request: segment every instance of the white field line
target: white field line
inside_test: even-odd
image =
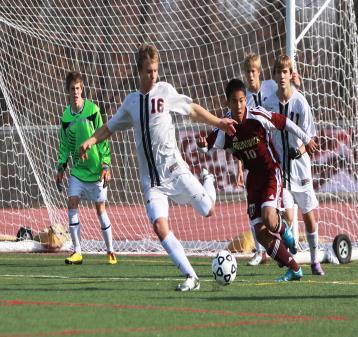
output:
[[[102,282],[103,280],[112,281],[138,281],[136,282],[146,281],[150,282],[157,281],[182,281],[184,278],[168,278],[160,277],[156,278],[136,277],[80,277],[71,276],[51,275],[45,275],[39,274],[35,275],[15,274],[0,274],[0,278],[31,278],[54,279],[61,279],[83,281],[93,281],[93,283]],[[232,285],[240,286],[244,285],[259,286],[282,285],[289,283],[283,282],[279,283],[271,280],[267,281],[260,280],[258,281],[253,281],[240,279],[236,279]],[[295,284],[323,284],[346,285],[358,285],[358,280],[352,281],[327,281],[321,280],[317,281],[313,280],[301,280]],[[200,278],[200,282],[214,282],[213,278]]]

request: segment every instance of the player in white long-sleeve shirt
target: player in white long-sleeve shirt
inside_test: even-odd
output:
[[[81,145],[81,156],[85,158],[87,150],[93,145],[98,143],[111,136],[115,131],[127,129],[133,127],[134,131],[140,177],[148,216],[161,243],[174,263],[186,277],[185,281],[175,289],[179,291],[187,291],[200,289],[200,285],[198,277],[186,256],[183,248],[180,242],[170,230],[168,222],[169,198],[180,204],[191,204],[202,216],[209,216],[213,214],[216,195],[212,177],[204,177],[204,187],[190,171],[179,151],[175,135],[175,127],[172,120],[171,112],[175,112],[189,116],[192,120],[209,124],[221,129],[229,134],[234,134],[236,121],[227,118],[221,119],[211,114],[201,106],[193,103],[191,98],[180,94],[169,84],[165,82],[157,82],[159,59],[158,52],[153,45],[143,44],[139,49],[138,56],[139,90],[131,93],[126,97],[114,116],[106,125],[96,131],[93,136]]]
[[[247,106],[253,108],[259,106],[263,106],[263,101],[276,92],[277,88],[276,82],[272,80],[268,80],[260,81],[261,67],[261,61],[260,56],[254,53],[250,53],[245,59],[244,64],[244,69],[246,77],[247,87],[246,96]],[[248,262],[247,265],[251,266],[255,266],[266,261],[266,255],[264,247],[257,240],[254,227],[250,227],[254,240],[256,252]],[[244,186],[243,175],[243,170],[241,161],[238,161],[238,186]]]
[[[283,131],[281,132],[273,132],[272,138],[276,149],[279,154],[284,176],[284,187],[292,193],[285,194],[286,198],[292,195],[291,200],[284,200],[285,209],[293,209],[294,200],[301,210],[306,229],[306,236],[310,248],[311,258],[311,269],[313,275],[324,275],[318,257],[318,227],[315,218],[314,211],[318,206],[318,202],[313,188],[311,168],[311,160],[309,156],[306,152],[301,154],[303,148],[301,140],[294,136]],[[291,120],[303,130],[306,134],[312,138],[316,136],[316,130],[310,106],[304,96],[293,87],[291,85],[293,68],[291,59],[286,55],[281,55],[276,59],[273,72],[278,88],[277,93],[269,97],[264,103],[264,107],[269,110],[278,111]]]

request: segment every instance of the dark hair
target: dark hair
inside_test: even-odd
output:
[[[246,87],[242,80],[237,79],[233,79],[231,80],[230,80],[226,87],[225,92],[227,100],[229,100],[232,93],[236,91],[243,91],[246,97]]]
[[[66,90],[69,91],[71,83],[72,82],[74,81],[76,83],[80,81],[83,87],[84,83],[82,76],[79,72],[75,71],[72,71],[68,73],[65,80]]]
[[[148,58],[153,62],[157,61],[158,63],[159,61],[159,54],[157,50],[153,45],[147,44],[143,44],[139,47],[137,59],[137,64],[138,70],[142,70],[141,69],[145,60]]]

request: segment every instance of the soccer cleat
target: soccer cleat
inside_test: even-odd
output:
[[[311,267],[312,275],[324,276],[325,274],[325,273],[322,268],[320,263],[318,262],[316,263],[311,264]]]
[[[68,264],[82,264],[83,260],[82,254],[75,252],[70,255],[70,256],[65,259],[65,263]]]
[[[194,277],[188,276],[184,282],[176,287],[176,291],[180,291],[183,292],[199,290],[200,288],[200,284],[199,279],[198,279]]]
[[[296,254],[297,252],[296,242],[292,232],[292,230],[288,224],[286,222],[286,226],[284,234],[282,235],[282,239],[284,242],[286,246],[292,254]]]
[[[290,268],[288,268],[287,272],[281,277],[276,279],[277,282],[282,282],[295,281],[299,281],[303,276],[302,268],[300,267],[298,271],[294,271]]]
[[[214,181],[215,179],[214,175],[209,172],[206,168],[204,168],[201,170],[200,177],[201,181],[205,181],[208,177],[211,177]]]
[[[112,252],[108,252],[107,255],[107,263],[111,265],[117,264],[117,259],[114,253]]]
[[[256,252],[251,259],[247,262],[247,266],[257,266],[257,265],[266,263],[267,259],[266,257],[266,253],[264,252]]]

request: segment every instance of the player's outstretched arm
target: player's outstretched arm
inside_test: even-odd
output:
[[[221,119],[212,114],[201,106],[197,104],[193,103],[191,105],[191,110],[189,114],[190,117],[193,121],[205,123],[216,127],[222,130],[231,136],[235,134],[235,129],[234,125],[238,124],[235,120],[227,118],[223,118]]]
[[[87,159],[87,156],[86,151],[92,147],[94,145],[100,143],[111,136],[112,134],[109,130],[106,124],[96,130],[94,134],[84,142],[81,145],[79,154],[81,159],[83,160]]]
[[[310,155],[317,151],[318,147],[318,146],[314,139],[309,137],[307,134],[288,118],[286,118],[286,122],[285,129],[291,133],[295,135],[302,140],[305,146],[306,152]]]

